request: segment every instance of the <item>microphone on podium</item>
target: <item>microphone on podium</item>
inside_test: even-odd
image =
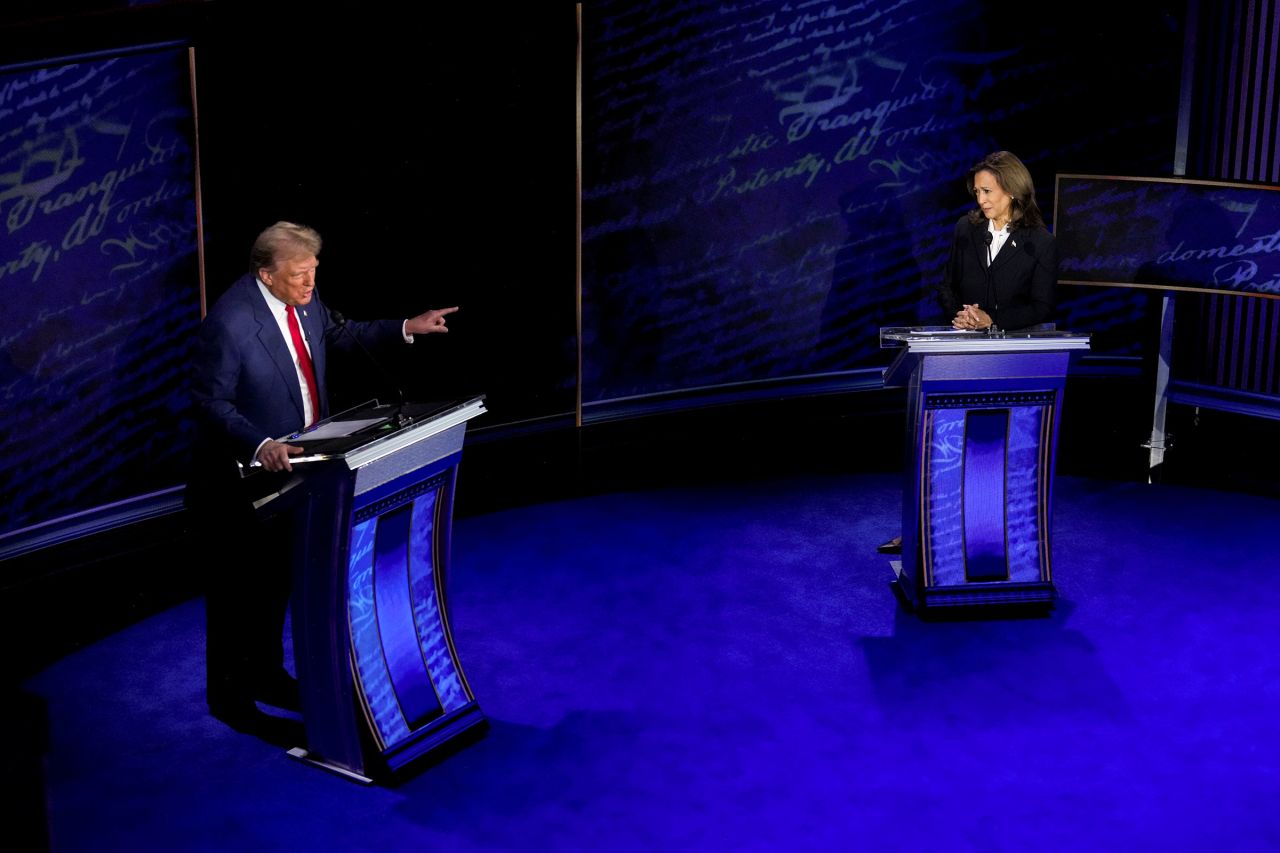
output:
[[[402,389],[391,373],[385,369],[381,362],[372,354],[359,338],[347,327],[347,319],[341,312],[330,310],[329,315],[334,324],[350,338],[359,348],[373,365],[382,379],[393,389],[396,395],[397,401],[392,420],[397,427],[402,427],[412,423],[412,418],[407,417],[402,413],[406,402]]]

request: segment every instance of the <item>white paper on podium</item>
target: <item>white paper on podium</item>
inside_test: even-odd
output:
[[[335,421],[320,425],[308,430],[279,439],[280,442],[287,443],[292,440],[316,440],[345,437],[369,426],[386,421],[386,417],[378,417],[366,419]]]

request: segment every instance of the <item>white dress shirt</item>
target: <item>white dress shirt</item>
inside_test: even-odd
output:
[[[1002,228],[998,230],[995,228],[993,220],[988,220],[988,230],[992,237],[989,259],[993,261],[1009,237],[1008,223]]]
[[[288,326],[287,305],[273,295],[263,282],[258,278],[257,284],[270,312],[275,320],[294,365],[303,403],[304,416],[303,424],[311,424],[315,419],[318,401],[312,400]],[[312,352],[311,343],[303,331],[303,341],[309,358]],[[302,314],[306,311],[306,306],[295,307],[295,313]],[[269,436],[260,443],[258,449],[269,440],[274,437]],[[301,317],[298,318],[299,328],[302,329]],[[316,382],[321,381],[316,375]],[[314,358],[312,361],[314,373]]]

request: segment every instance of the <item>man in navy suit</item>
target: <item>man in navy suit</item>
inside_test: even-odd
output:
[[[343,346],[354,336],[367,348],[398,341],[412,344],[414,335],[448,332],[446,319],[457,307],[429,311],[407,320],[337,323],[314,291],[321,239],[313,229],[281,221],[261,232],[251,250],[251,269],[218,300],[200,327],[194,392],[199,430],[196,458],[186,500],[195,518],[206,563],[207,697],[211,713],[239,729],[259,728],[264,719],[254,701],[296,711],[298,686],[283,668],[282,630],[290,589],[289,535],[283,521],[258,521],[239,472],[255,463],[278,479],[292,470],[290,458],[303,450],[279,440],[329,415],[325,381],[328,346]]]

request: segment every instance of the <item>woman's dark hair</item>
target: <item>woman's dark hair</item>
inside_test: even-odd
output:
[[[976,175],[983,170],[992,173],[1000,187],[1011,196],[1011,218],[1008,226],[1011,230],[1023,227],[1044,227],[1044,222],[1035,200],[1034,184],[1027,168],[1015,155],[1007,151],[997,151],[986,156],[969,170],[966,179],[966,188],[970,195],[976,197],[975,182]],[[977,226],[986,219],[981,209],[974,209],[968,213],[970,222]]]

